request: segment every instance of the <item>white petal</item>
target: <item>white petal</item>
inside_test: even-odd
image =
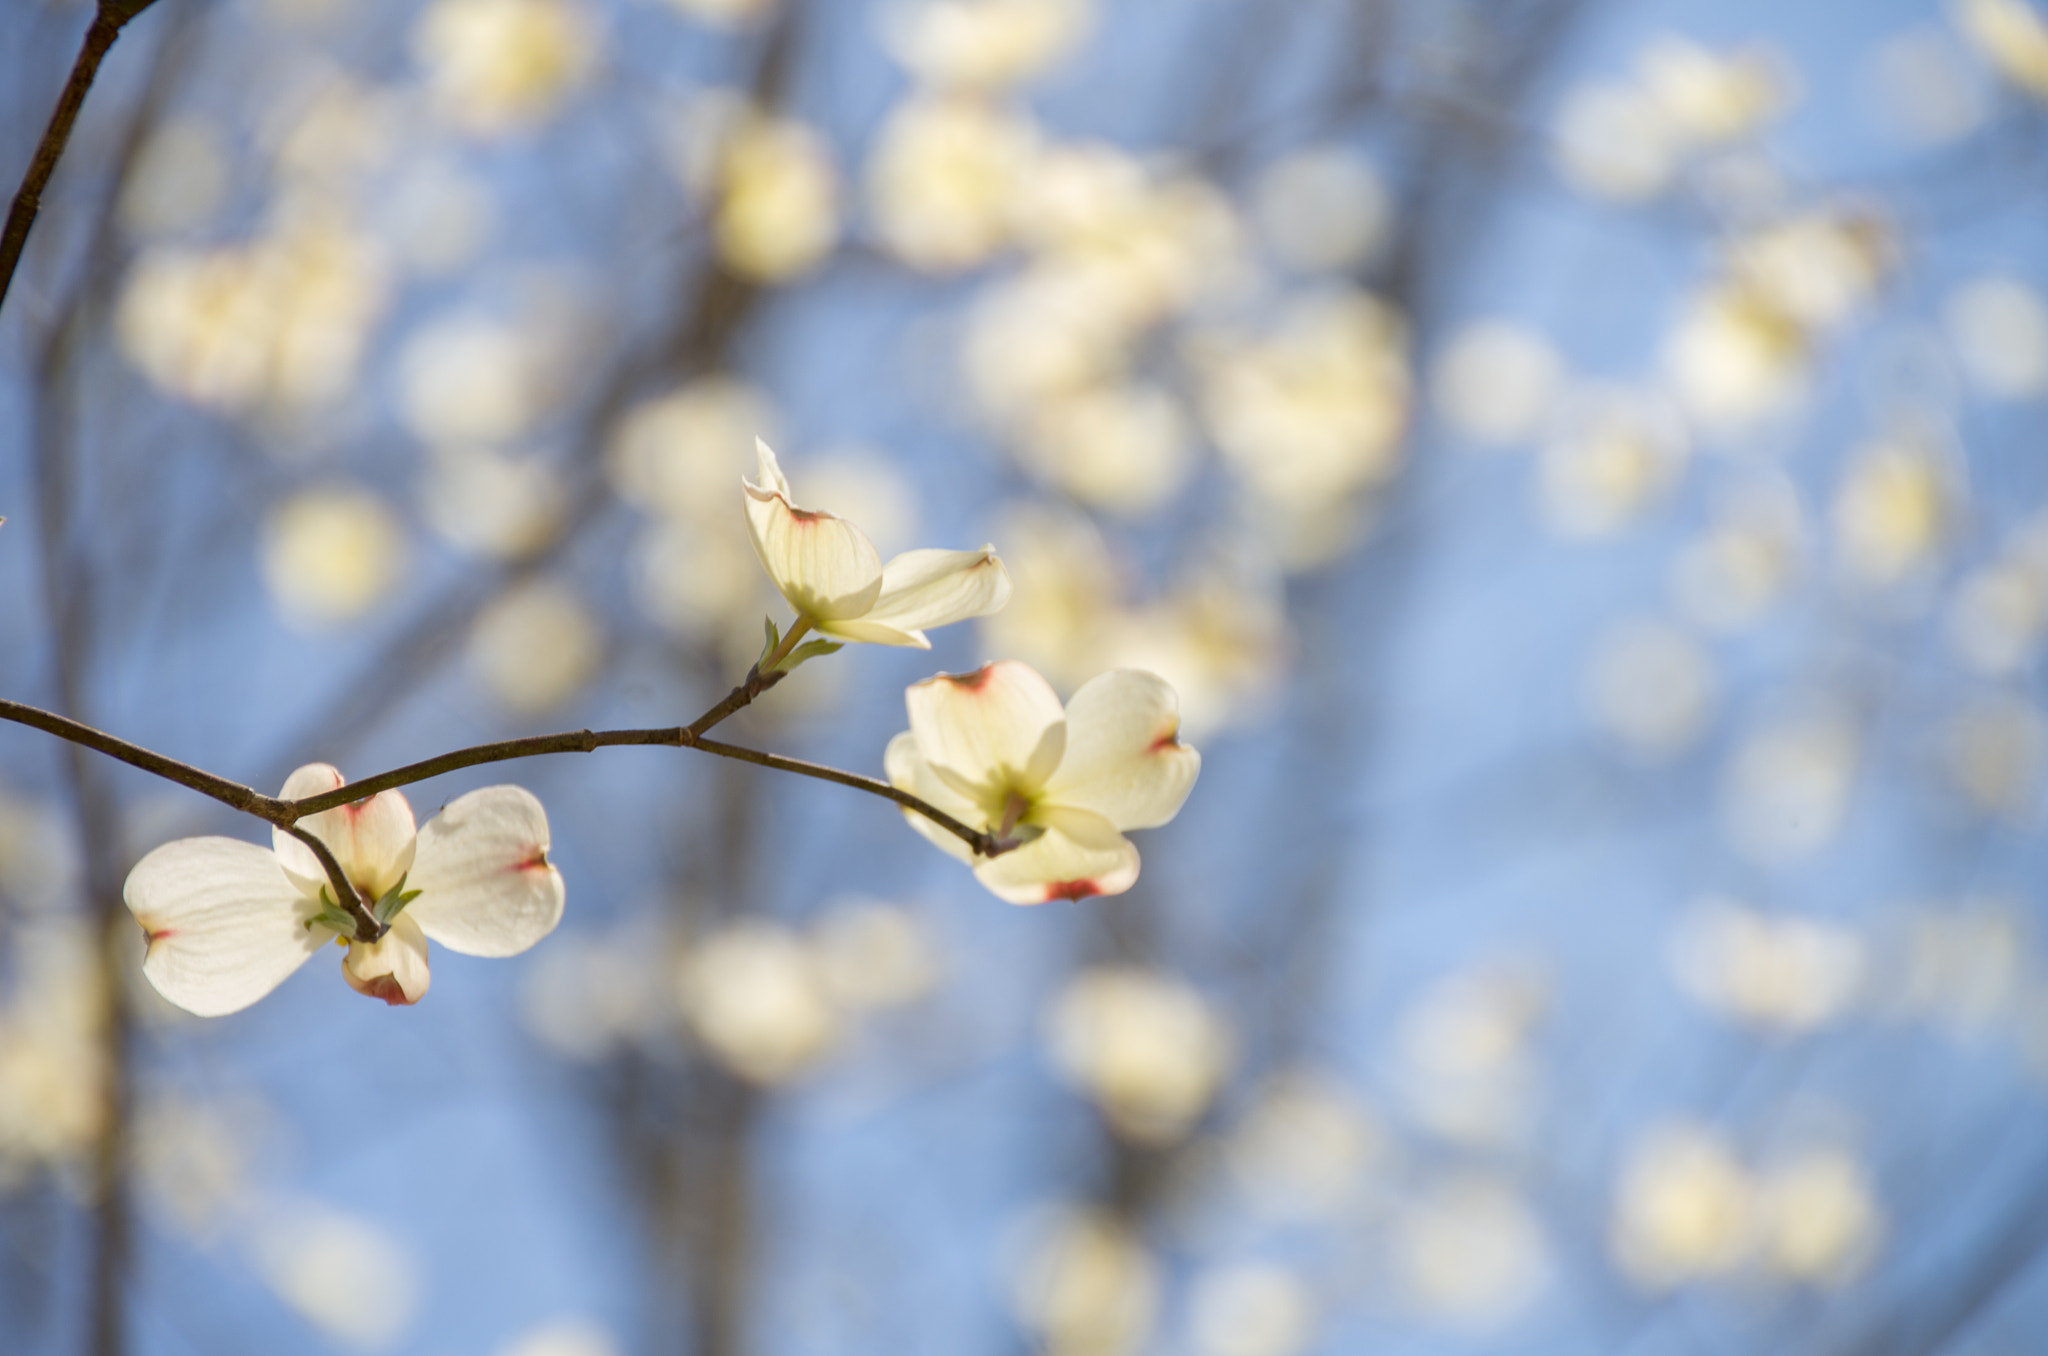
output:
[[[200,1016],[215,1016],[242,1009],[271,991],[335,934],[325,928],[304,926],[318,909],[283,872],[274,854],[257,845],[217,836],[168,842],[147,854],[128,875],[123,898],[148,937],[144,973],[167,1000]]]
[[[883,587],[873,609],[862,619],[908,632],[917,632],[1000,610],[1008,602],[1012,588],[1006,571],[990,545],[978,551],[915,550],[896,556],[883,568]]]
[[[1139,876],[1139,853],[1106,818],[1088,811],[1061,807],[1040,807],[1030,819],[1045,830],[1038,838],[1020,848],[979,864],[974,872],[983,885],[1004,900],[1016,904],[1034,904],[1054,900],[1118,894],[1128,890]]]
[[[1200,753],[1178,742],[1179,717],[1177,696],[1170,684],[1152,674],[1135,670],[1113,670],[1083,684],[1066,706],[1067,742],[1064,758],[1043,792],[1046,802],[1090,809],[1105,816],[1122,831],[1154,827],[1172,820],[1190,792],[1200,770]]]
[[[924,759],[955,789],[996,812],[1010,793],[1032,796],[1049,779],[1061,760],[1065,739],[1064,715],[1056,694],[1038,673],[1017,661],[998,661],[966,675],[940,675],[911,686],[906,694],[910,725]]]
[[[358,992],[395,1006],[416,1004],[429,988],[428,942],[418,923],[402,913],[378,942],[371,944],[350,941],[343,963],[344,978]]]
[[[908,791],[972,827],[986,828],[985,818],[979,808],[940,779],[919,752],[915,736],[906,730],[894,737],[885,752],[885,768],[889,781],[899,789]],[[905,809],[905,817],[913,828],[947,853],[963,861],[976,861],[974,851],[956,835],[944,829],[922,814]]]
[[[391,790],[301,819],[298,826],[314,835],[331,850],[350,881],[374,903],[408,873],[414,855],[415,821],[408,802],[400,791]],[[273,847],[283,868],[311,896],[316,898],[328,879],[311,850],[282,829],[273,829]],[[293,772],[280,794],[284,799],[301,799],[331,791],[345,784],[345,779],[332,765],[308,764]]]
[[[743,481],[750,534],[762,565],[796,613],[814,622],[856,619],[871,610],[882,589],[881,561],[872,544],[857,526],[828,513],[798,509],[791,503],[787,484],[765,444],[758,444],[765,486]]]
[[[905,631],[897,627],[862,618],[823,623],[814,628],[821,634],[839,640],[908,648],[931,649],[930,642],[921,631]]]
[[[760,480],[759,488],[773,494],[779,494],[787,500],[792,497],[789,484],[772,449],[758,436],[756,442],[758,469]]]
[[[545,857],[551,841],[545,812],[537,798],[519,786],[503,785],[474,790],[452,801],[420,830],[420,845],[407,888],[422,891],[400,918],[413,918],[430,939],[464,954],[492,957],[510,956],[528,949],[554,929],[562,914],[566,892],[560,872]]]

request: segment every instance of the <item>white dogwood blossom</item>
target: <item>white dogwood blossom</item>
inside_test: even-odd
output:
[[[1023,842],[1020,848],[978,861],[967,844],[920,814],[906,813],[911,825],[947,852],[974,864],[978,880],[1000,897],[1017,905],[1122,893],[1139,875],[1140,856],[1123,831],[1164,825],[1178,812],[1199,774],[1200,754],[1179,742],[1178,700],[1173,688],[1152,673],[1114,669],[1085,683],[1063,709],[1047,680],[1022,662],[1000,661],[963,675],[940,675],[911,686],[906,693],[911,729],[894,737],[884,757],[890,781],[972,827]]]
[[[929,649],[924,630],[996,611],[1008,603],[1011,582],[991,545],[977,551],[913,550],[894,557],[885,567],[867,536],[853,524],[832,514],[795,507],[788,484],[771,449],[757,438],[760,484],[742,479],[748,522],[756,552],[774,584],[797,614],[799,624],[838,640]]]
[[[146,855],[128,875],[123,897],[148,937],[143,972],[167,1000],[200,1016],[237,1012],[267,994],[331,939],[345,941],[344,977],[357,991],[395,1005],[415,1003],[428,990],[428,939],[465,954],[500,958],[524,951],[552,931],[564,910],[564,883],[546,855],[551,838],[539,800],[520,787],[505,785],[478,789],[455,799],[417,831],[411,806],[397,789],[307,816],[300,825],[324,844],[388,931],[374,944],[356,940],[314,851],[282,829],[273,829],[273,848],[221,836],[167,842]],[[330,764],[309,764],[292,773],[280,795],[293,801],[335,790],[346,781]]]

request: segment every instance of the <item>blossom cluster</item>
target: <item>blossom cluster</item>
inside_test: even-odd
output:
[[[202,1017],[238,1011],[270,992],[330,941],[346,947],[341,970],[352,989],[396,1006],[416,1003],[429,989],[429,941],[465,954],[500,958],[525,951],[553,931],[565,908],[564,878],[549,858],[550,828],[539,800],[509,784],[467,792],[420,826],[404,793],[392,787],[274,828],[271,848],[221,836],[178,840],[153,849],[129,873],[123,896],[148,939],[143,972],[166,999]],[[1179,741],[1179,704],[1174,690],[1154,674],[1121,668],[1085,682],[1064,706],[1048,681],[1023,663],[999,660],[967,674],[941,674],[915,684],[906,693],[910,728],[889,743],[883,761],[891,784],[923,803],[903,810],[913,828],[973,868],[990,892],[1018,905],[1122,893],[1138,879],[1139,856],[1124,831],[1159,826],[1175,817],[1199,773],[1199,753]],[[927,629],[997,611],[1010,599],[1011,581],[995,550],[909,550],[884,564],[862,529],[833,514],[798,506],[773,450],[757,439],[758,478],[742,481],[746,521],[760,563],[795,615],[785,632],[772,624],[758,674],[781,674],[852,641],[928,649]],[[325,796],[348,785],[337,768],[316,762],[293,772],[280,794],[286,802]],[[979,836],[972,843],[927,810]]]

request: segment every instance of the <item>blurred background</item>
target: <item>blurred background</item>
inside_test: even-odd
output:
[[[1111,666],[1152,668],[1177,686],[1204,777],[1125,897],[1012,909],[870,797],[671,749],[616,749],[473,770],[409,789],[420,817],[469,787],[517,780],[545,801],[570,904],[555,935],[511,962],[436,954],[428,999],[391,1010],[348,991],[329,952],[247,1012],[201,1022],[151,992],[119,886],[139,855],[174,836],[268,833],[196,795],[18,727],[0,728],[0,1347],[11,1353],[418,1353],[422,1356],[1302,1356],[1362,1353],[2028,1353],[2048,1350],[2048,1016],[2039,651],[2048,628],[2048,11],[2035,0],[885,0],[162,0],[129,27],[92,92],[0,321],[0,689],[267,791],[316,758],[358,775],[516,733],[686,722],[739,680],[780,604],[748,549],[738,491],[758,432],[778,447],[800,502],[853,518],[883,550],[996,543],[1016,585],[1003,614],[936,633],[931,654],[860,647],[808,665],[728,727],[737,740],[876,774],[911,681],[1012,656],[1070,691]],[[25,167],[90,14],[78,1],[23,0],[0,14],[0,181]]]

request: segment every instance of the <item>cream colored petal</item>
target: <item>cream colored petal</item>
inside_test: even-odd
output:
[[[861,618],[874,604],[882,589],[881,563],[875,549],[858,527],[831,514],[794,508],[783,493],[767,492],[749,483],[745,488],[747,514],[753,545],[772,582],[798,614],[815,622]]]
[[[921,631],[905,631],[893,626],[873,622],[865,618],[821,623],[814,628],[819,634],[839,640],[909,648],[929,649],[931,644]]]
[[[429,988],[428,941],[417,921],[402,913],[378,942],[370,944],[350,941],[343,963],[344,978],[358,992],[395,1006],[416,1004]]]
[[[942,781],[920,754],[915,736],[906,730],[894,737],[885,752],[885,771],[891,784],[902,790],[908,791],[972,827],[986,828],[985,820],[977,806]],[[915,830],[947,853],[963,861],[974,862],[975,855],[970,847],[956,835],[944,829],[922,814],[905,810],[905,818]]]
[[[490,957],[512,956],[529,948],[554,929],[563,913],[565,889],[561,874],[547,859],[550,836],[545,812],[537,798],[519,786],[501,785],[476,790],[455,799],[421,829],[415,865],[406,885],[421,892],[400,918],[412,918],[430,939],[460,953]]]
[[[415,821],[408,802],[401,792],[392,790],[301,819],[299,826],[314,835],[332,851],[350,881],[374,902],[406,875],[414,859]],[[273,847],[284,870],[312,897],[328,882],[312,850],[281,829],[273,829]],[[301,799],[331,791],[345,784],[343,776],[331,765],[320,763],[302,766],[291,775],[280,794],[285,799]]]
[[[896,556],[883,569],[883,587],[875,605],[863,620],[913,633],[997,611],[1008,602],[1012,588],[1006,571],[991,545],[976,551],[916,550]]]
[[[814,623],[856,619],[871,609],[883,586],[879,556],[861,529],[833,515],[795,507],[789,485],[772,450],[758,437],[756,443],[760,483],[743,480],[744,498],[751,539],[764,569],[794,610]]]
[[[770,494],[780,494],[786,501],[792,498],[789,484],[772,449],[758,436],[756,442],[759,482],[759,486],[754,486],[743,480],[743,484]]]
[[[270,992],[334,935],[329,929],[304,925],[318,909],[284,873],[274,855],[258,845],[222,837],[203,837],[166,843],[146,855],[129,874],[122,894],[149,939],[143,969],[152,984],[169,1001],[202,1017],[238,1011]]]
[[[1172,687],[1153,674],[1135,670],[1113,670],[1083,684],[1066,706],[1067,744],[1063,760],[1043,792],[1046,802],[1089,809],[1106,817],[1121,830],[1151,828],[1171,821],[1185,800],[1200,771],[1200,754],[1177,740],[1179,717],[1177,696]]]
[[[968,674],[936,676],[911,686],[906,694],[910,725],[925,760],[954,788],[983,805],[999,805],[1011,792],[1031,797],[1059,765],[1065,742],[1064,712],[1051,686],[1030,667],[1015,661],[1000,661]]]
[[[975,874],[984,886],[1003,899],[1014,904],[1034,904],[1054,900],[1118,894],[1128,890],[1138,877],[1140,861],[1136,848],[1103,816],[1084,810],[1061,807],[1040,807],[1029,820],[1045,830],[1038,838],[1020,848],[976,865]]]

